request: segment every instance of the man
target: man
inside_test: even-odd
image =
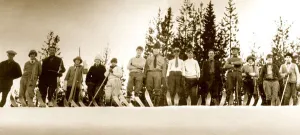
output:
[[[79,103],[79,96],[81,89],[81,85],[83,81],[83,74],[86,74],[87,72],[87,67],[85,62],[84,65],[85,66],[79,65],[83,62],[82,61],[81,57],[77,57],[73,59],[74,65],[69,68],[64,80],[64,90],[66,90],[66,98],[68,101],[70,96],[72,97],[71,99],[73,100],[74,98],[75,103]],[[70,93],[72,89],[73,85],[74,85],[73,92],[71,96]]]
[[[273,58],[272,54],[268,54],[266,58],[266,63],[262,68],[259,77],[259,82],[264,84],[263,85],[263,86],[266,97],[266,105],[269,106],[272,104],[272,105],[276,105],[276,100],[278,99],[279,85],[279,81],[280,77],[279,68],[274,64],[273,63]]]
[[[221,69],[221,62],[217,60],[215,60],[215,53],[213,49],[210,49],[208,52],[208,60],[204,61],[203,65],[202,66],[201,78],[202,90],[201,94],[202,98],[202,103],[204,104],[208,93],[211,93],[212,101],[213,105],[219,105],[220,103],[220,93],[222,89]]]
[[[281,105],[289,105],[290,98],[292,97],[293,99],[293,104],[296,105],[297,103],[297,91],[296,86],[300,84],[300,78],[298,66],[294,63],[292,63],[292,59],[293,57],[291,53],[287,53],[286,55],[285,53],[285,63],[281,65],[280,69],[279,70],[280,75],[284,78],[284,84],[287,85],[283,87],[285,88],[283,95],[284,93],[283,100],[283,104]]]
[[[56,52],[56,48],[55,46],[51,46],[48,48],[49,56],[42,61],[42,72],[40,77],[39,78],[39,82],[38,86],[44,103],[46,100],[47,94],[48,96],[49,106],[53,106],[53,102],[52,99],[55,91],[57,87],[58,79],[59,76],[60,78],[65,71],[65,68],[62,59],[56,56],[55,57]]]
[[[251,55],[247,57],[247,62],[242,68],[242,75],[244,78],[244,84],[243,86],[245,94],[247,94],[248,98],[248,100],[243,102],[247,102],[246,105],[249,105],[253,94],[255,94],[254,98],[257,100],[258,98],[257,92],[254,85],[255,85],[256,78],[257,78],[259,74],[259,70],[257,66],[255,64],[255,57]]]
[[[238,47],[233,47],[231,48],[232,52],[232,57],[227,60],[224,66],[225,70],[227,70],[228,71],[227,76],[227,94],[226,101],[230,104],[228,105],[232,105],[229,101],[233,93],[234,90],[236,94],[235,99],[237,105],[241,105],[241,98],[242,92],[241,94],[242,76],[241,68],[243,64],[243,63],[242,59],[238,57],[239,49]],[[237,86],[238,84],[238,88]]]
[[[22,72],[20,66],[17,62],[15,62],[13,58],[14,58],[17,53],[15,51],[11,50],[7,51],[8,60],[2,61],[0,64],[0,91],[2,94],[1,102],[0,103],[0,107],[2,107],[5,105],[7,96],[13,84],[13,80],[18,78],[22,76]]]
[[[174,96],[175,98],[176,92],[179,96],[180,100],[181,100],[180,105],[183,105],[182,101],[185,101],[185,94],[183,90],[183,76],[185,75],[184,62],[179,57],[180,49],[176,47],[173,52],[174,52],[174,59],[170,60],[169,62],[167,71],[166,76],[168,80],[167,82],[168,84],[171,97],[172,101],[174,101]]]
[[[105,79],[104,72],[105,74],[106,70],[105,66],[101,64],[102,59],[100,55],[96,56],[94,61],[95,63],[89,70],[86,77],[86,84],[88,87],[87,89],[89,101],[93,101],[92,100],[100,86],[103,83],[102,87],[98,93],[95,98],[95,101],[101,104],[102,104],[103,97],[104,93],[104,87],[106,83],[104,81],[104,83],[103,84],[104,79]]]
[[[185,96],[187,99],[189,95],[191,98],[191,105],[197,105],[198,95],[198,87],[197,89],[198,84],[198,80],[200,77],[200,68],[198,63],[194,58],[193,51],[192,49],[188,49],[186,52],[188,59],[184,61],[184,66],[185,72],[184,76],[185,80],[185,90],[186,96]]]
[[[159,106],[160,100],[164,97],[160,96],[162,95],[162,91],[161,87],[162,81],[166,79],[166,61],[164,57],[159,54],[160,50],[160,45],[158,42],[154,45],[153,50],[153,56],[148,57],[146,61],[145,67],[145,71],[144,73],[146,77],[146,87],[150,95],[150,97],[154,99],[154,106]]]
[[[20,82],[19,98],[22,104],[22,106],[27,106],[26,101],[28,102],[28,106],[30,107],[34,107],[33,98],[35,94],[34,91],[38,78],[41,74],[42,69],[41,64],[36,58],[37,57],[37,53],[35,50],[31,50],[29,53],[30,60],[25,63],[23,71],[24,71],[21,79]]]
[[[141,55],[144,49],[140,46],[139,45],[136,49],[136,53],[137,53],[135,57],[131,58],[127,66],[127,68],[129,71],[129,77],[127,87],[127,97],[129,102],[132,95],[133,90],[135,95],[135,96],[141,98],[142,96],[142,92],[141,90],[143,86],[143,79],[144,75],[143,72],[145,65],[146,61]]]
[[[117,66],[117,59],[115,58],[114,57],[111,61],[111,66],[106,70],[105,75],[108,79],[107,83],[105,87],[105,100],[106,106],[110,106],[112,104],[112,100],[111,102],[113,96],[120,96],[121,92],[122,85],[121,82],[121,77],[123,76],[123,72],[121,68]]]

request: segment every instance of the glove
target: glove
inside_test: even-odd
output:
[[[67,88],[67,81],[64,81],[63,90],[65,90],[66,92]]]
[[[113,73],[113,69],[111,67],[109,70],[110,73]]]

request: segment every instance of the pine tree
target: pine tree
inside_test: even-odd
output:
[[[188,48],[194,48],[197,41],[195,39],[197,31],[197,23],[195,18],[197,17],[197,14],[193,3],[190,2],[190,0],[185,0],[180,10],[180,16],[177,17],[176,20],[178,23],[178,30],[175,43],[176,43],[175,45],[181,49],[180,56],[183,60],[187,59],[185,52]]]
[[[203,17],[204,11],[203,4],[204,3],[200,2],[200,6],[197,10],[195,19],[196,25],[195,41],[197,42],[195,42],[194,51],[195,56],[196,60],[199,62],[200,66],[201,64],[204,59],[203,40],[202,42],[201,36],[203,33],[204,26],[203,25]]]
[[[275,36],[274,37],[272,47],[273,59],[273,63],[277,65],[277,66],[281,66],[284,62],[284,54],[288,52],[288,48],[290,44],[288,43],[289,37],[289,31],[292,25],[286,24],[287,22],[282,20],[281,16],[279,19],[279,21],[276,21],[277,27],[277,32]]]
[[[213,5],[210,0],[208,5],[205,10],[206,10],[202,21],[203,21],[204,30],[202,36],[201,34],[201,38],[203,42],[202,46],[203,46],[204,59],[208,59],[208,50],[210,49],[214,49],[215,44],[216,40],[216,30],[215,19],[216,17],[214,13]]]
[[[224,13],[225,17],[223,18],[225,22],[227,29],[227,31],[226,31],[228,35],[229,41],[229,47],[230,49],[233,46],[239,46],[239,43],[236,38],[236,35],[239,30],[237,24],[238,26],[238,13],[237,15],[236,11],[235,2],[234,4],[233,0],[229,0],[228,2],[228,6],[226,8],[226,12]],[[230,56],[231,54],[231,49],[230,50]]]
[[[107,65],[109,61],[110,55],[110,53],[111,51],[109,47],[109,43],[108,42],[107,47],[105,47],[102,55],[103,59],[103,60],[101,64],[103,65]]]
[[[58,46],[58,42],[60,41],[60,37],[58,35],[54,35],[54,32],[52,31],[51,30],[48,34],[46,42],[45,40],[44,43],[45,43],[41,49],[42,50],[37,52],[40,54],[40,60],[42,60],[48,57],[49,55],[48,47],[49,48],[51,46],[52,46],[56,47],[57,53],[56,51],[56,56],[60,56],[61,52],[60,53],[60,48]]]
[[[174,34],[172,30],[173,28],[173,24],[174,22],[172,20],[173,15],[172,13],[172,9],[173,8],[169,7],[167,13],[162,20],[161,24],[160,22],[160,27],[158,29],[158,33],[157,38],[160,43],[162,46],[162,52],[163,56],[167,56],[166,57],[170,55],[172,51],[172,43],[174,38]]]
[[[221,21],[217,27],[217,33],[215,45],[215,50],[216,52],[215,59],[221,61],[222,64],[225,64],[225,60],[228,56],[228,35],[226,33],[226,29],[225,24],[223,20],[221,20]]]

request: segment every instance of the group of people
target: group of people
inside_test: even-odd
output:
[[[208,59],[204,61],[200,69],[199,63],[194,58],[193,49],[189,49],[184,53],[189,57],[185,60],[179,59],[180,48],[173,48],[173,57],[170,61],[160,54],[160,44],[156,43],[153,47],[152,54],[146,60],[142,55],[144,49],[140,45],[136,49],[136,56],[130,59],[127,68],[129,71],[129,75],[127,87],[127,98],[128,102],[134,102],[133,97],[139,97],[145,102],[144,91],[148,91],[154,106],[161,106],[165,105],[166,94],[167,90],[170,94],[170,101],[174,103],[175,94],[179,96],[179,105],[186,105],[188,96],[191,100],[191,105],[197,105],[200,96],[204,105],[206,97],[211,94],[211,105],[219,105],[221,100],[223,88],[224,86],[226,90],[226,105],[232,105],[233,101],[238,105],[242,105],[242,96],[247,94],[246,104],[249,105],[252,96],[257,102],[259,96],[262,97],[264,105],[279,105],[282,100],[282,105],[288,105],[291,97],[295,106],[297,103],[297,88],[300,83],[300,77],[298,65],[293,62],[293,55],[289,53],[285,54],[285,63],[278,67],[272,62],[272,54],[267,55],[266,60],[266,64],[261,67],[256,66],[254,56],[249,56],[245,63],[238,55],[239,51],[239,47],[231,47],[232,54],[223,67],[221,62],[215,59],[215,51],[212,49],[208,51]],[[37,54],[36,50],[31,50],[28,55],[29,59],[25,64],[23,70],[23,75],[19,64],[12,59],[17,53],[11,50],[7,51],[8,59],[0,63],[0,92],[2,92],[2,98],[0,104],[0,108],[5,105],[7,96],[11,88],[14,79],[21,77],[20,83],[19,96],[22,106],[27,106],[31,107],[35,106],[33,100],[35,94],[34,90],[37,86],[44,104],[48,98],[48,106],[52,106],[55,99],[54,95],[59,89],[59,79],[66,70],[62,59],[56,56],[56,49],[53,45],[48,48],[49,56],[41,61],[36,60]],[[122,95],[121,89],[122,85],[121,78],[123,75],[123,70],[116,64],[118,63],[116,58],[111,59],[109,68],[100,62],[104,60],[99,55],[94,58],[94,64],[88,69],[87,65],[79,56],[73,59],[74,65],[69,68],[64,79],[63,90],[65,90],[66,99],[70,99],[78,103],[80,98],[81,87],[84,79],[82,74],[86,74],[85,82],[87,86],[88,101],[96,101],[99,105],[109,106],[115,103],[111,97]],[[280,97],[280,80],[284,81],[283,98]],[[225,86],[222,77],[223,71],[227,71]]]

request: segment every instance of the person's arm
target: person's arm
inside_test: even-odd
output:
[[[133,66],[132,63],[133,58],[131,59],[130,59],[128,64],[127,67],[128,70],[136,69],[138,67]]]
[[[197,76],[197,79],[199,79],[201,75],[201,72],[199,64],[195,59],[195,64]]]
[[[90,67],[90,70],[89,68],[88,72],[86,76],[86,77],[85,81],[87,85],[91,80],[92,74],[91,76],[93,67],[94,66]]]
[[[182,64],[181,62],[182,68],[181,66],[182,70],[181,68],[182,76],[185,76],[185,64],[183,60],[182,59]]]
[[[225,62],[224,69],[229,69],[234,67],[229,61],[229,59]]]
[[[295,84],[299,85],[300,83],[300,75],[299,70],[297,65],[295,63],[295,67],[296,77],[296,81],[297,83]]]
[[[38,63],[38,77],[41,75],[42,71],[42,67],[41,62],[37,61]]]
[[[242,59],[240,58],[239,57],[238,61],[235,61],[231,63],[234,65],[243,65],[244,64]]]
[[[60,69],[58,73],[58,76],[61,77],[62,75],[66,70],[64,66],[63,60],[61,58]]]
[[[282,69],[284,65],[282,64],[279,69],[279,71],[278,71],[280,76],[284,78],[287,74],[288,73],[283,73],[283,69]]]
[[[17,62],[16,64],[16,68],[15,77],[14,75],[13,79],[16,79],[22,76],[22,71],[19,64]]]
[[[172,65],[172,61],[173,60],[169,61],[169,65],[168,65],[166,73],[166,77],[170,76],[169,75],[170,70],[171,70]]]
[[[117,67],[116,67],[114,71],[112,71],[114,72],[110,74],[114,74],[112,75],[116,76],[120,78],[122,77],[123,73],[121,68]]]
[[[167,67],[167,60],[163,57],[162,56],[163,60],[162,71],[162,75],[164,79],[166,77]]]
[[[145,63],[144,72],[144,77],[146,77],[148,69],[149,69],[149,67],[148,62],[149,64],[149,58],[147,58]]]

